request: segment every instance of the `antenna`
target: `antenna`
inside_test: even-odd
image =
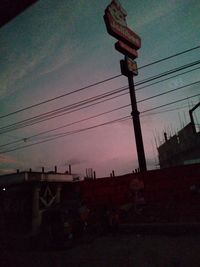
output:
[[[183,128],[187,123],[186,114],[184,110],[183,113],[184,121],[184,125]]]
[[[156,138],[156,129],[154,129],[153,135],[155,144],[156,146],[156,148],[158,148],[158,144]]]
[[[156,129],[158,143],[159,147],[162,143],[162,140],[161,142],[159,134]]]
[[[173,127],[172,123],[170,124],[171,136],[174,136],[175,135],[175,131]]]
[[[180,113],[178,111],[178,116],[180,128],[181,128],[181,124]]]
[[[157,159],[156,150],[152,139],[151,138],[151,143],[153,151],[153,153],[155,168],[157,165]]]
[[[180,125],[180,129],[184,128],[183,127],[182,121],[181,120],[181,116],[179,112],[178,111],[178,116]]]
[[[197,115],[194,111],[194,115],[196,123],[197,124],[194,124],[195,129],[198,128],[198,132],[200,129],[200,127]],[[198,127],[196,127],[196,126],[197,126]]]

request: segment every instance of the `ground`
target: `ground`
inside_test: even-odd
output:
[[[176,235],[167,234],[163,235],[157,234],[152,235],[150,234],[122,233],[110,234],[112,233],[106,235],[97,237],[83,237],[78,241],[74,241],[64,248],[41,251],[36,249],[27,251],[21,250],[14,250],[10,251],[6,250],[2,251],[0,266],[3,267],[11,267],[9,266],[20,267],[26,266],[29,267],[62,267],[66,266],[73,267],[108,267],[106,266],[120,267],[200,267],[200,255],[199,251],[200,245],[200,235],[195,233]]]

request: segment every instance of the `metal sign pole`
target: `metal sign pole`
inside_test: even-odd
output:
[[[129,86],[132,109],[132,116],[135,135],[136,145],[138,157],[139,167],[140,171],[147,171],[143,142],[140,122],[135,93],[134,83],[133,76],[138,74],[137,65],[134,59],[138,57],[137,51],[141,46],[141,38],[133,31],[127,26],[126,19],[127,13],[123,8],[118,1],[112,0],[105,10],[104,19],[108,33],[112,36],[118,39],[118,41],[115,45],[116,50],[125,55],[125,60],[120,61],[121,70],[122,74],[128,77]]]
[[[145,155],[143,143],[142,133],[141,128],[139,114],[140,114],[137,108],[137,104],[136,100],[135,89],[134,83],[133,74],[130,73],[128,76],[128,80],[130,93],[131,102],[132,110],[132,114],[131,112],[132,117],[135,135],[136,145],[138,158],[139,166],[140,171],[147,171]]]

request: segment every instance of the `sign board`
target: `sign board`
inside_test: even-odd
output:
[[[104,18],[108,33],[119,40],[131,47],[137,50],[141,47],[141,38],[127,26],[126,19],[127,14],[120,4],[117,0],[112,0],[111,4],[106,8]]]
[[[136,59],[138,56],[138,55],[137,51],[129,46],[123,42],[121,41],[117,41],[119,42],[115,43],[115,49],[123,54],[128,56],[128,57],[132,59]]]
[[[138,75],[137,63],[131,59],[127,57],[126,56],[126,60],[128,71],[132,72],[135,76]]]
[[[127,57],[125,57],[125,60],[122,60],[120,61],[121,71],[122,74],[128,77],[131,75],[137,76],[138,74],[137,63],[133,60]]]

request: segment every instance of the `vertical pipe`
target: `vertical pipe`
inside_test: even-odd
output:
[[[69,173],[71,176],[71,165],[69,165]]]
[[[164,138],[166,143],[168,139],[167,138],[167,134],[168,133],[164,132]]]
[[[40,216],[39,203],[39,197],[40,189],[38,185],[37,185],[33,188],[33,192],[32,207],[32,233],[35,234],[38,232],[39,227],[40,223],[40,218],[41,220]]]
[[[196,131],[193,115],[193,110],[189,110],[189,114],[192,127],[193,132],[195,135]]]
[[[56,190],[56,202],[57,204],[60,203],[61,195],[61,186],[62,185],[58,184]]]

